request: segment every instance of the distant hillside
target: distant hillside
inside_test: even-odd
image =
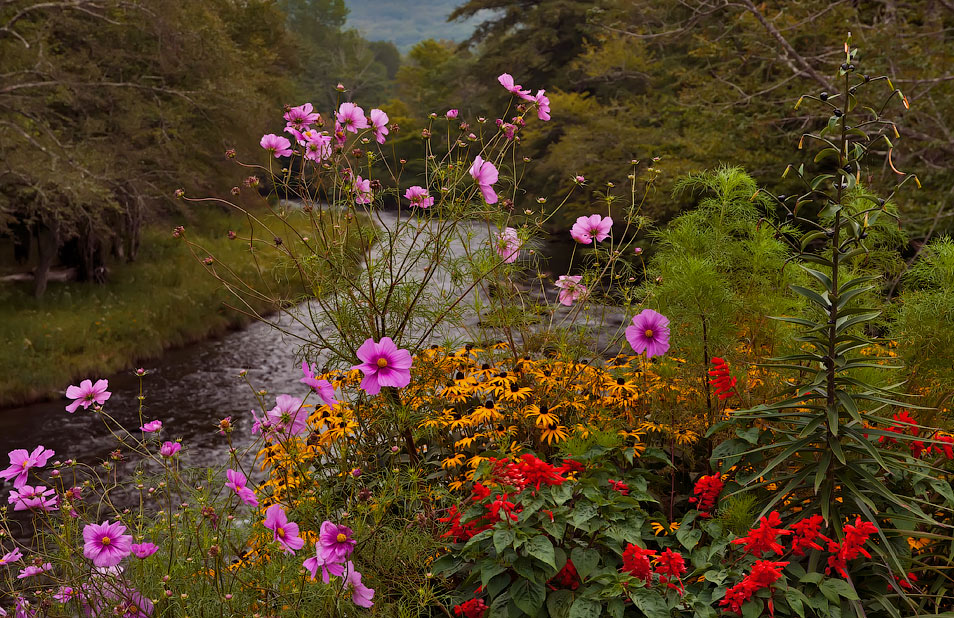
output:
[[[402,53],[406,53],[413,45],[422,40],[433,38],[461,41],[470,36],[475,26],[485,19],[481,14],[466,21],[447,22],[447,16],[464,0],[345,0],[350,12],[346,27],[356,28],[366,38],[373,41],[393,41]]]

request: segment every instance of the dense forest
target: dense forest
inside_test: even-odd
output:
[[[43,293],[46,272],[55,259],[79,266],[81,279],[104,279],[107,256],[135,259],[141,225],[174,211],[173,189],[226,192],[223,151],[231,147],[252,158],[268,114],[306,100],[327,111],[340,96],[384,109],[403,133],[393,135],[398,152],[420,153],[419,131],[432,113],[460,107],[462,120],[504,108],[496,76],[506,71],[533,89],[545,89],[552,106],[552,122],[519,129],[520,148],[536,165],[523,184],[527,200],[563,194],[583,174],[588,192],[579,192],[552,225],[565,227],[609,186],[624,179],[632,161],[659,157],[660,183],[643,213],[658,221],[669,219],[687,205],[669,193],[678,177],[729,162],[740,165],[771,190],[785,191],[780,175],[790,144],[811,127],[809,118],[793,106],[799,92],[837,92],[829,77],[839,62],[840,42],[849,31],[865,54],[864,70],[889,74],[910,105],[887,167],[865,181],[875,189],[916,167],[925,189],[898,202],[912,247],[951,228],[950,154],[954,153],[954,76],[947,72],[954,52],[954,4],[945,0],[768,2],[709,0],[661,3],[638,0],[471,0],[454,8],[442,30],[432,22],[451,5],[436,1],[423,22],[401,19],[400,3],[356,3],[360,31],[349,27],[349,8],[343,0],[165,0],[40,2],[36,0],[7,0],[0,5],[0,230],[14,246],[13,257],[37,271],[36,294]],[[368,41],[390,30],[403,49],[409,46],[408,22],[419,35],[441,32],[401,52],[392,41]]]

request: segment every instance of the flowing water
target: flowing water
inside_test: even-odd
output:
[[[217,430],[218,420],[230,416],[235,427],[232,440],[240,445],[250,442],[251,415],[249,411],[256,403],[252,390],[239,373],[247,369],[247,378],[256,389],[267,389],[269,403],[282,392],[303,397],[307,389],[297,381],[301,378],[300,363],[294,362],[300,341],[265,323],[254,323],[247,327],[215,339],[168,351],[144,367],[150,372],[143,380],[144,395],[142,420],[160,419],[163,423],[163,439],[183,439],[185,460],[191,465],[221,465],[225,463],[226,443]],[[116,448],[115,440],[105,429],[99,416],[81,408],[72,416],[64,410],[69,400],[63,398],[0,411],[0,465],[4,465],[5,454],[12,449],[42,445],[57,452],[53,460],[75,459],[94,465]],[[130,371],[107,376],[112,394],[106,406],[108,413],[127,428],[134,431],[140,426],[139,379]],[[554,256],[551,268],[565,268],[557,264],[568,254],[566,245],[539,249]],[[474,224],[472,243],[487,242],[487,230]],[[381,213],[380,224],[390,228],[398,221],[396,213]],[[612,327],[620,325],[625,317],[611,310],[606,325]],[[308,336],[305,327],[286,321],[288,329],[301,336]],[[435,277],[435,285],[448,285],[448,277]]]

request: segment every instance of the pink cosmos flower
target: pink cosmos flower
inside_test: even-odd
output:
[[[156,553],[158,549],[158,546],[149,542],[144,542],[146,543],[132,544],[130,548],[133,554],[140,559],[144,559]]]
[[[395,387],[399,388],[407,386],[410,381],[410,369],[413,362],[410,352],[404,349],[399,349],[390,337],[384,337],[377,343],[369,337],[357,351],[357,356],[364,363],[350,367],[354,369],[360,369],[364,377],[359,387],[370,395],[377,395],[383,386]]]
[[[611,217],[602,217],[598,214],[594,214],[589,216],[582,216],[577,219],[570,232],[573,239],[583,244],[587,244],[601,242],[608,237],[612,227],[613,221]]]
[[[514,263],[518,258],[522,242],[519,237],[517,230],[511,227],[507,227],[502,232],[497,235],[495,246],[496,252],[503,258],[505,263]]]
[[[416,206],[422,208],[428,208],[434,204],[434,198],[429,196],[428,190],[416,185],[408,188],[404,196],[404,197],[410,201],[412,206]]]
[[[39,486],[33,487],[28,485],[24,485],[18,490],[12,490],[9,495],[8,502],[15,505],[13,511],[20,511],[34,509],[46,511],[56,510],[59,500],[54,489],[49,489],[43,486]]]
[[[326,405],[333,406],[339,403],[334,396],[334,388],[328,380],[322,379],[316,379],[315,374],[316,369],[312,369],[306,361],[302,361],[302,371],[305,376],[298,381],[310,387],[319,395],[319,396]]]
[[[514,79],[509,73],[504,73],[498,76],[498,81],[505,89],[521,98],[525,100],[532,100],[529,90],[522,90],[520,85],[515,84]]]
[[[358,204],[369,204],[371,201],[371,196],[370,179],[364,179],[359,175],[355,177],[354,186],[354,190],[356,194],[355,201]]]
[[[125,533],[127,528],[118,522],[111,523],[107,520],[100,524],[89,524],[83,529],[84,544],[84,556],[92,560],[94,565],[98,567],[111,567],[115,566],[131,553],[132,536]]]
[[[266,134],[261,138],[260,143],[261,147],[271,154],[276,158],[291,156],[292,152],[290,141],[285,137],[273,134]]]
[[[343,102],[340,106],[336,115],[336,119],[343,129],[355,133],[360,129],[368,128],[368,123],[362,108],[350,102]]]
[[[160,448],[160,454],[164,457],[172,457],[181,450],[181,444],[177,442],[166,441]]]
[[[326,562],[331,563],[343,563],[353,551],[356,541],[352,538],[353,532],[349,527],[342,525],[338,525],[326,520],[321,524],[319,536],[320,553],[324,556]]]
[[[270,427],[276,432],[287,438],[304,433],[308,428],[307,421],[308,413],[303,407],[303,400],[284,394],[276,397],[276,407],[266,412]]]
[[[23,556],[22,551],[18,548],[14,548],[14,549],[1,557],[0,558],[0,566],[12,564],[18,562]]]
[[[299,528],[297,524],[289,521],[285,512],[281,505],[275,504],[267,508],[264,523],[265,527],[273,531],[273,539],[281,544],[285,552],[294,554],[296,549],[301,549],[305,543],[299,536]]]
[[[537,94],[533,98],[537,105],[537,111],[538,119],[542,121],[548,121],[551,119],[550,112],[550,101],[545,95],[545,90],[538,90]]]
[[[332,154],[332,137],[325,134],[320,134],[315,131],[311,130],[303,133],[305,150],[304,157],[315,162],[320,162],[330,158]]]
[[[372,109],[370,113],[371,124],[374,129],[376,141],[380,144],[385,143],[385,136],[389,134],[389,130],[387,126],[389,119],[388,115],[383,111],[379,109]]]
[[[86,410],[91,405],[95,403],[101,405],[112,395],[108,390],[108,381],[104,379],[100,379],[94,384],[88,379],[82,381],[79,387],[74,385],[69,386],[66,392],[66,396],[74,401],[65,408],[68,412],[73,413],[81,406]]]
[[[16,449],[8,453],[10,465],[7,469],[0,471],[0,477],[9,480],[13,480],[14,488],[18,489],[26,485],[30,468],[38,467],[43,467],[47,462],[55,453],[53,450],[47,450],[42,446],[38,446],[30,453],[23,449]]]
[[[455,119],[458,117],[459,111],[458,109],[449,109],[445,114],[447,119]]]
[[[80,591],[68,586],[61,586],[58,592],[53,595],[53,599],[60,603],[66,603],[76,598],[80,598]]]
[[[162,422],[158,420],[155,420],[148,422],[141,426],[140,430],[147,433],[151,433],[160,431],[162,427]]]
[[[625,334],[628,341],[637,355],[646,352],[647,358],[664,355],[669,350],[669,320],[661,314],[651,309],[646,309],[632,319],[633,324],[627,328]]]
[[[313,105],[310,103],[306,103],[300,106],[289,108],[287,112],[284,114],[284,118],[287,122],[287,126],[294,129],[299,132],[305,131],[313,123],[320,120],[320,114],[313,111]]]
[[[17,579],[24,579],[39,574],[52,570],[52,566],[51,563],[45,563],[40,566],[31,565],[20,570]]]
[[[352,601],[360,607],[369,608],[373,606],[373,600],[374,590],[364,586],[361,580],[362,576],[356,571],[352,562],[348,561],[345,566],[344,585],[346,590],[352,592]]]
[[[258,506],[258,502],[253,489],[246,487],[247,479],[245,475],[239,471],[229,469],[226,471],[227,481],[226,486],[232,489],[243,502],[251,506]]]
[[[338,576],[342,576],[344,572],[344,564],[328,561],[322,551],[320,543],[316,541],[315,546],[316,555],[304,561],[303,565],[311,574],[312,581],[316,579],[319,568],[322,574],[322,581],[327,584],[330,580],[331,575]]]
[[[497,182],[498,178],[498,171],[494,165],[488,161],[484,161],[478,154],[469,170],[470,174],[477,184],[487,204],[493,204],[497,202],[498,198],[491,185]]]
[[[566,306],[570,306],[578,299],[586,296],[588,289],[586,286],[581,284],[582,276],[571,276],[561,275],[555,285],[560,291],[558,295],[558,302]]]

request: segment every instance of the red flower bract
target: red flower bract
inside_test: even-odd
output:
[[[689,503],[695,503],[697,509],[703,517],[710,517],[710,511],[714,508],[719,495],[725,486],[718,473],[712,475],[700,477],[695,484],[693,492],[696,497],[689,498]]]
[[[629,496],[629,488],[627,484],[621,481],[617,481],[612,479],[608,479],[608,484],[616,491],[625,496]]]
[[[680,578],[686,571],[685,561],[681,554],[674,552],[670,549],[666,549],[657,559],[656,572],[660,577],[660,583],[667,585],[671,589],[676,590],[683,595],[684,589]],[[672,578],[678,582],[678,586],[672,583]]]
[[[730,374],[727,361],[719,357],[712,357],[713,368],[707,372],[712,379],[711,382],[720,401],[727,399],[733,395],[737,395],[735,388],[738,380]]]
[[[650,556],[655,555],[655,551],[642,548],[634,544],[628,544],[623,554],[623,566],[621,571],[629,574],[637,578],[642,579],[649,583],[652,577],[652,573],[650,561]]]
[[[793,555],[798,556],[804,555],[806,549],[810,547],[819,550],[825,549],[814,540],[820,539],[830,543],[832,541],[820,533],[820,529],[824,518],[820,515],[815,515],[803,519],[791,525],[791,528],[794,534],[792,541],[792,551]]]
[[[772,511],[769,516],[761,518],[759,527],[751,529],[748,536],[732,540],[732,544],[745,544],[744,552],[760,557],[764,552],[772,552],[780,555],[785,552],[783,546],[776,540],[779,536],[790,535],[792,531],[779,529],[782,523],[778,511]]]
[[[719,604],[727,610],[741,614],[742,605],[752,597],[758,590],[770,587],[782,577],[781,569],[787,566],[790,562],[776,562],[765,560],[759,560],[753,565],[751,573],[744,578],[740,583],[728,589],[725,596]],[[770,602],[770,613],[774,613]]]
[[[482,599],[473,598],[459,605],[454,606],[453,610],[455,615],[464,618],[483,618],[486,612],[489,608]]]
[[[862,547],[871,535],[879,531],[873,523],[861,520],[860,515],[856,520],[854,525],[848,524],[844,527],[844,539],[840,544],[830,540],[828,549],[832,554],[828,560],[828,566],[825,573],[829,575],[833,569],[843,577],[848,578],[847,567],[847,562],[861,555],[871,559],[871,554]]]
[[[539,490],[540,486],[545,484],[553,486],[562,485],[567,479],[560,475],[565,471],[563,467],[557,468],[528,453],[523,455],[520,459],[512,462],[508,459],[499,459],[489,458],[493,465],[492,479],[500,483],[510,485],[521,491],[529,486],[533,486],[535,490]]]
[[[562,589],[576,590],[580,586],[581,582],[578,573],[572,561],[569,558],[563,568],[552,578],[547,583],[549,588],[553,590]]]

